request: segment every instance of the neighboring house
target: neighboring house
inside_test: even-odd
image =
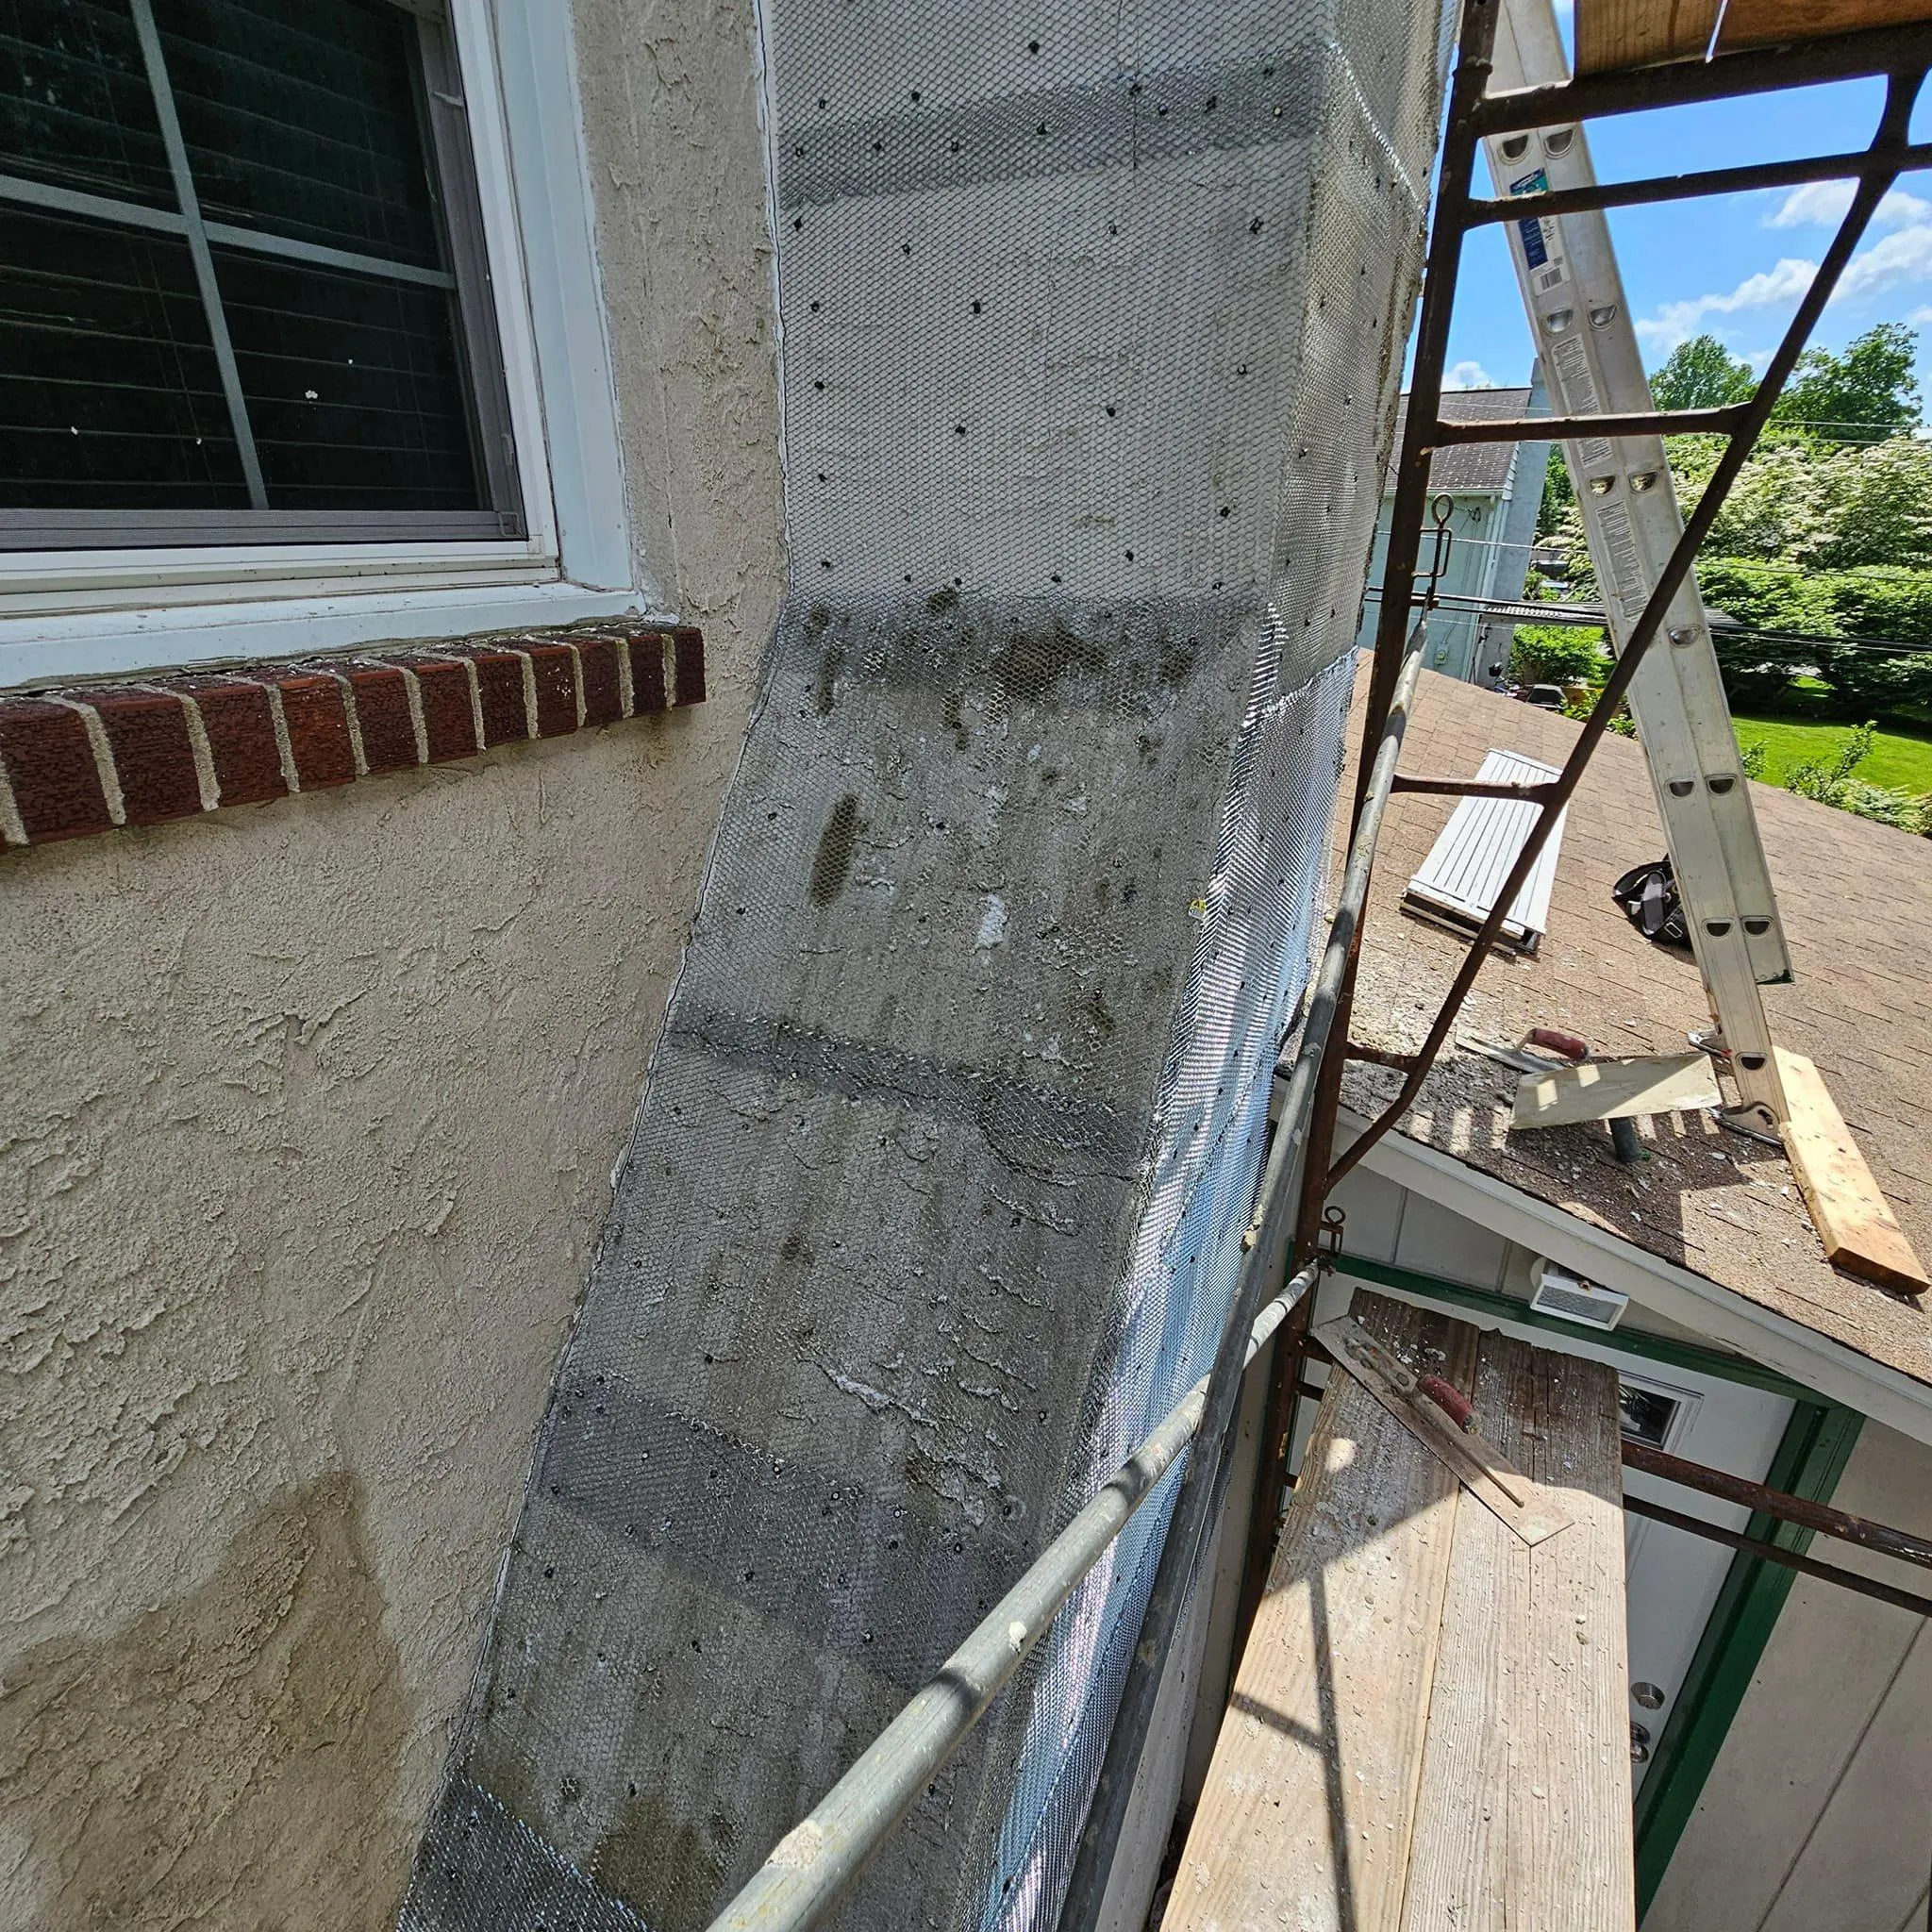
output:
[[[1449,529],[1453,539],[1440,589],[1450,600],[1513,600],[1522,596],[1540,510],[1550,444],[1490,442],[1457,445],[1435,453],[1430,473],[1432,495],[1450,499]],[[1427,666],[1466,682],[1493,687],[1507,674],[1512,624],[1452,603],[1430,618]],[[1452,422],[1520,418],[1548,412],[1547,396],[1537,363],[1530,387],[1444,391],[1442,419]],[[1395,463],[1402,445],[1407,403],[1406,393],[1399,406],[1357,641],[1373,644],[1380,611],[1379,593],[1393,499]],[[1425,527],[1421,567],[1426,575],[1434,555],[1433,514]]]
[[[461,1702],[531,1446],[677,962],[783,582],[775,327],[755,24],[749,8],[588,0],[574,9],[525,0],[182,8],[123,3],[22,12],[0,37],[0,688],[58,688],[47,698],[0,697],[0,1055],[8,1071],[0,1147],[0,1773],[8,1843],[0,1923],[274,1923],[329,1930],[390,1923]]]
[[[1415,1108],[1341,1188],[1346,1263],[1323,1296],[1324,1315],[1345,1305],[1350,1279],[1447,1305],[1463,1319],[1509,1324],[1540,1344],[1615,1361],[1625,1384],[1625,1427],[1673,1452],[1920,1533],[1932,1533],[1932,1324],[1922,1306],[1831,1270],[1782,1152],[1723,1127],[1710,1113],[1642,1122],[1646,1161],[1621,1166],[1601,1125],[1511,1131],[1515,1074],[1467,1045],[1559,1025],[1606,1054],[1677,1053],[1709,1017],[1693,963],[1644,941],[1609,898],[1616,874],[1663,850],[1641,747],[1614,737],[1600,745],[1567,816],[1547,932],[1534,959],[1497,958],[1485,971]],[[1627,1577],[1640,1891],[1647,1932],[1760,1932],[1917,1926],[1927,1909],[1926,1790],[1932,1790],[1932,1652],[1914,1615],[1632,1517]],[[1932,1045],[1922,972],[1932,952],[1932,847],[1907,835],[1759,786],[1754,797],[1795,965],[1791,984],[1764,990],[1779,1042],[1815,1060],[1917,1251],[1932,1252],[1932,1153],[1924,1123]],[[1368,1046],[1412,1051],[1464,949],[1462,941],[1398,911],[1399,897],[1448,816],[1452,801],[1414,799],[1393,811],[1381,845],[1353,1031]],[[1424,677],[1404,755],[1412,769],[1470,776],[1491,747],[1559,763],[1579,731],[1571,722],[1443,678]],[[1603,1335],[1526,1308],[1538,1256],[1631,1298],[1619,1325]],[[1924,1595],[1924,1574],[1822,1538],[1809,1554]],[[1391,1092],[1394,1075],[1359,1064],[1346,1077],[1344,1138]],[[1743,1530],[1746,1513],[1629,1475],[1628,1490]]]

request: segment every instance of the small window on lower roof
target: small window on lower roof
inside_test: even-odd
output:
[[[428,0],[0,0],[0,549],[519,537],[524,526],[458,70],[447,22]]]

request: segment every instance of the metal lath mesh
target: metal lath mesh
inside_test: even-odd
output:
[[[1439,23],[1395,5],[991,8],[774,0],[770,9],[791,585],[610,1218],[543,1433],[467,1726],[404,1914],[407,1927],[702,1926],[1206,1363],[1252,1201],[1274,1049],[1303,982],[1362,589],[1440,81]],[[884,1928],[1052,1924],[1166,1520],[1157,1498],[860,1882],[840,1923]]]

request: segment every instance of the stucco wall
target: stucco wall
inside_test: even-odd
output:
[[[1825,1583],[1800,1576],[1795,1583],[1644,1923],[1645,1932],[1916,1932],[1925,1924],[1932,1857],[1932,1646],[1924,1619]],[[1839,1507],[1923,1535],[1932,1533],[1932,1450],[1868,1421],[1832,1499]],[[1812,1555],[1923,1594],[1923,1573],[1852,1546],[1820,1538]]]
[[[750,9],[591,0],[579,9],[586,120],[639,544],[683,616],[705,625],[711,700],[699,709],[325,794],[0,858],[0,1924],[372,1928],[391,1923],[475,1650],[546,1391],[661,1017],[781,583],[774,343]]]

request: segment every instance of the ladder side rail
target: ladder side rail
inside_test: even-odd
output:
[[[1329,1169],[1318,1188],[1325,1195],[1409,1109],[1540,852],[1645,659],[1707,533],[1879,204],[1895,177],[1897,167],[1887,165],[1863,179],[1749,406],[1745,429],[1730,441],[1667,562],[1557,781],[1557,793],[1541,809],[1487,919],[1478,930],[1397,1095]],[[1874,152],[1893,158],[1906,148],[1905,134],[1924,72],[1891,76]]]
[[[1788,1110],[1757,985],[1790,979],[1790,958],[1695,577],[1687,577],[1664,620],[1671,649],[1652,655],[1630,686],[1629,703],[1646,756],[1696,959],[1743,1100],[1774,1125]],[[1560,407],[1574,414],[1655,408],[1605,216],[1599,210],[1566,217],[1526,215],[1507,233],[1532,333]],[[1618,422],[1613,415],[1597,433],[1565,439],[1565,447],[1615,649],[1621,654],[1683,525],[1659,435],[1669,420]],[[1585,129],[1574,125],[1491,139],[1486,148],[1497,192],[1535,198],[1543,188],[1594,184]],[[1521,81],[1561,78],[1568,67],[1552,9],[1538,0],[1515,0],[1499,39],[1498,74]],[[1739,419],[1712,412],[1735,439]]]

